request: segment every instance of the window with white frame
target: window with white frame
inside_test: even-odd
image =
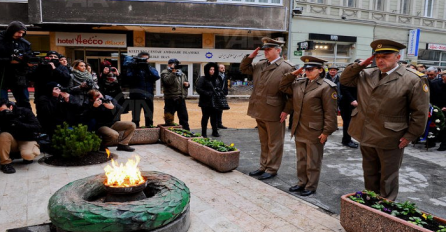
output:
[[[410,8],[411,0],[401,0],[400,5],[400,13],[403,14],[410,14]]]
[[[343,0],[343,6],[350,7],[356,7],[356,0]]]
[[[282,0],[217,0],[217,2],[237,3],[252,4],[256,4],[273,5],[282,5]]]
[[[379,11],[384,11],[385,0],[374,0],[374,10]]]
[[[325,2],[325,0],[309,0],[309,2],[316,3],[324,4]]]
[[[433,10],[434,4],[434,0],[425,0],[424,13],[424,17],[433,17]]]

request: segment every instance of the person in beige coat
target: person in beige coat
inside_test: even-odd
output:
[[[376,40],[371,43],[371,47],[375,51],[373,55],[360,63],[350,64],[342,73],[340,81],[342,85],[358,88],[358,107],[353,110],[348,133],[359,142],[363,160],[363,170],[366,190],[371,190],[390,200],[395,200],[398,194],[399,182],[399,171],[403,157],[404,149],[410,142],[415,140],[423,134],[427,120],[429,104],[429,89],[426,77],[421,73],[398,64],[400,57],[399,50],[406,48],[404,45],[390,40]],[[377,67],[365,69],[375,58]]]
[[[261,147],[260,167],[256,170],[249,173],[250,176],[259,176],[260,180],[268,179],[276,176],[281,163],[283,151],[285,128],[285,120],[291,109],[286,109],[287,96],[283,93],[279,91],[279,84],[284,74],[294,70],[293,65],[285,61],[280,56],[282,46],[284,42],[266,38],[262,38],[265,58],[254,64],[252,62],[259,52],[260,48],[255,49],[253,53],[243,59],[240,66],[241,72],[253,76],[253,81],[254,87],[249,102],[248,111],[248,115],[256,119]]]
[[[325,78],[325,72],[323,68],[323,63],[327,61],[311,56],[302,56],[301,60],[305,62],[303,67],[293,72],[286,74],[280,84],[280,90],[287,94],[292,95],[293,113],[293,123],[291,131],[291,136],[295,136],[296,151],[297,159],[297,168],[298,184],[288,189],[293,192],[300,192],[301,196],[308,196],[315,193],[318,185],[321,169],[323,153],[323,148],[328,136],[332,134],[337,128],[337,84]],[[306,78],[295,78],[301,74],[303,69],[305,69]]]

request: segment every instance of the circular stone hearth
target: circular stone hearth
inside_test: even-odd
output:
[[[147,231],[164,232],[172,231],[179,232],[185,232],[189,229],[190,223],[189,207],[190,199],[190,192],[187,186],[180,180],[168,174],[153,171],[149,172],[142,171],[141,174],[147,180],[148,184],[144,191],[147,198],[139,201],[121,202],[104,202],[105,197],[107,192],[104,184],[105,179],[105,175],[97,175],[74,181],[66,185],[60,189],[50,198],[48,206],[49,216],[52,222],[60,231],[83,232],[127,232],[134,231],[143,232]]]

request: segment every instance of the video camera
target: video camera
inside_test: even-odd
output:
[[[40,65],[51,65],[48,63],[51,63],[56,64],[58,61],[58,59],[52,59],[49,57],[42,57],[40,60],[39,66]]]
[[[133,59],[135,64],[140,65],[147,65],[147,59],[149,58],[139,57],[134,57]]]
[[[178,70],[182,69],[183,66],[178,63],[174,63],[174,65],[172,69],[174,69]]]

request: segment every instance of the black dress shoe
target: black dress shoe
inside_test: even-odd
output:
[[[351,148],[358,148],[358,144],[352,141],[351,141],[347,143],[342,143],[343,145]]]
[[[446,147],[441,147],[441,146],[436,150],[439,151],[446,151]]]
[[[309,196],[315,193],[317,191],[307,190],[303,190],[300,195],[303,196]]]
[[[127,145],[123,145],[119,144],[117,147],[117,150],[120,151],[124,151],[131,152],[135,151],[135,149]]]
[[[265,172],[266,173],[264,173],[257,179],[260,180],[264,180],[269,179],[277,175],[278,174],[273,174]]]
[[[249,176],[256,176],[264,174],[265,172],[261,170],[254,170],[256,171],[249,172]]]
[[[33,162],[33,160],[27,160],[23,159],[22,163],[27,165],[28,164],[34,163]]]
[[[228,128],[222,125],[220,125],[219,124],[218,129],[228,129]]]
[[[296,192],[301,191],[305,189],[305,186],[302,186],[296,185],[289,188],[290,193],[291,192]]]
[[[217,132],[213,132],[212,135],[214,137],[220,137],[220,134]]]

